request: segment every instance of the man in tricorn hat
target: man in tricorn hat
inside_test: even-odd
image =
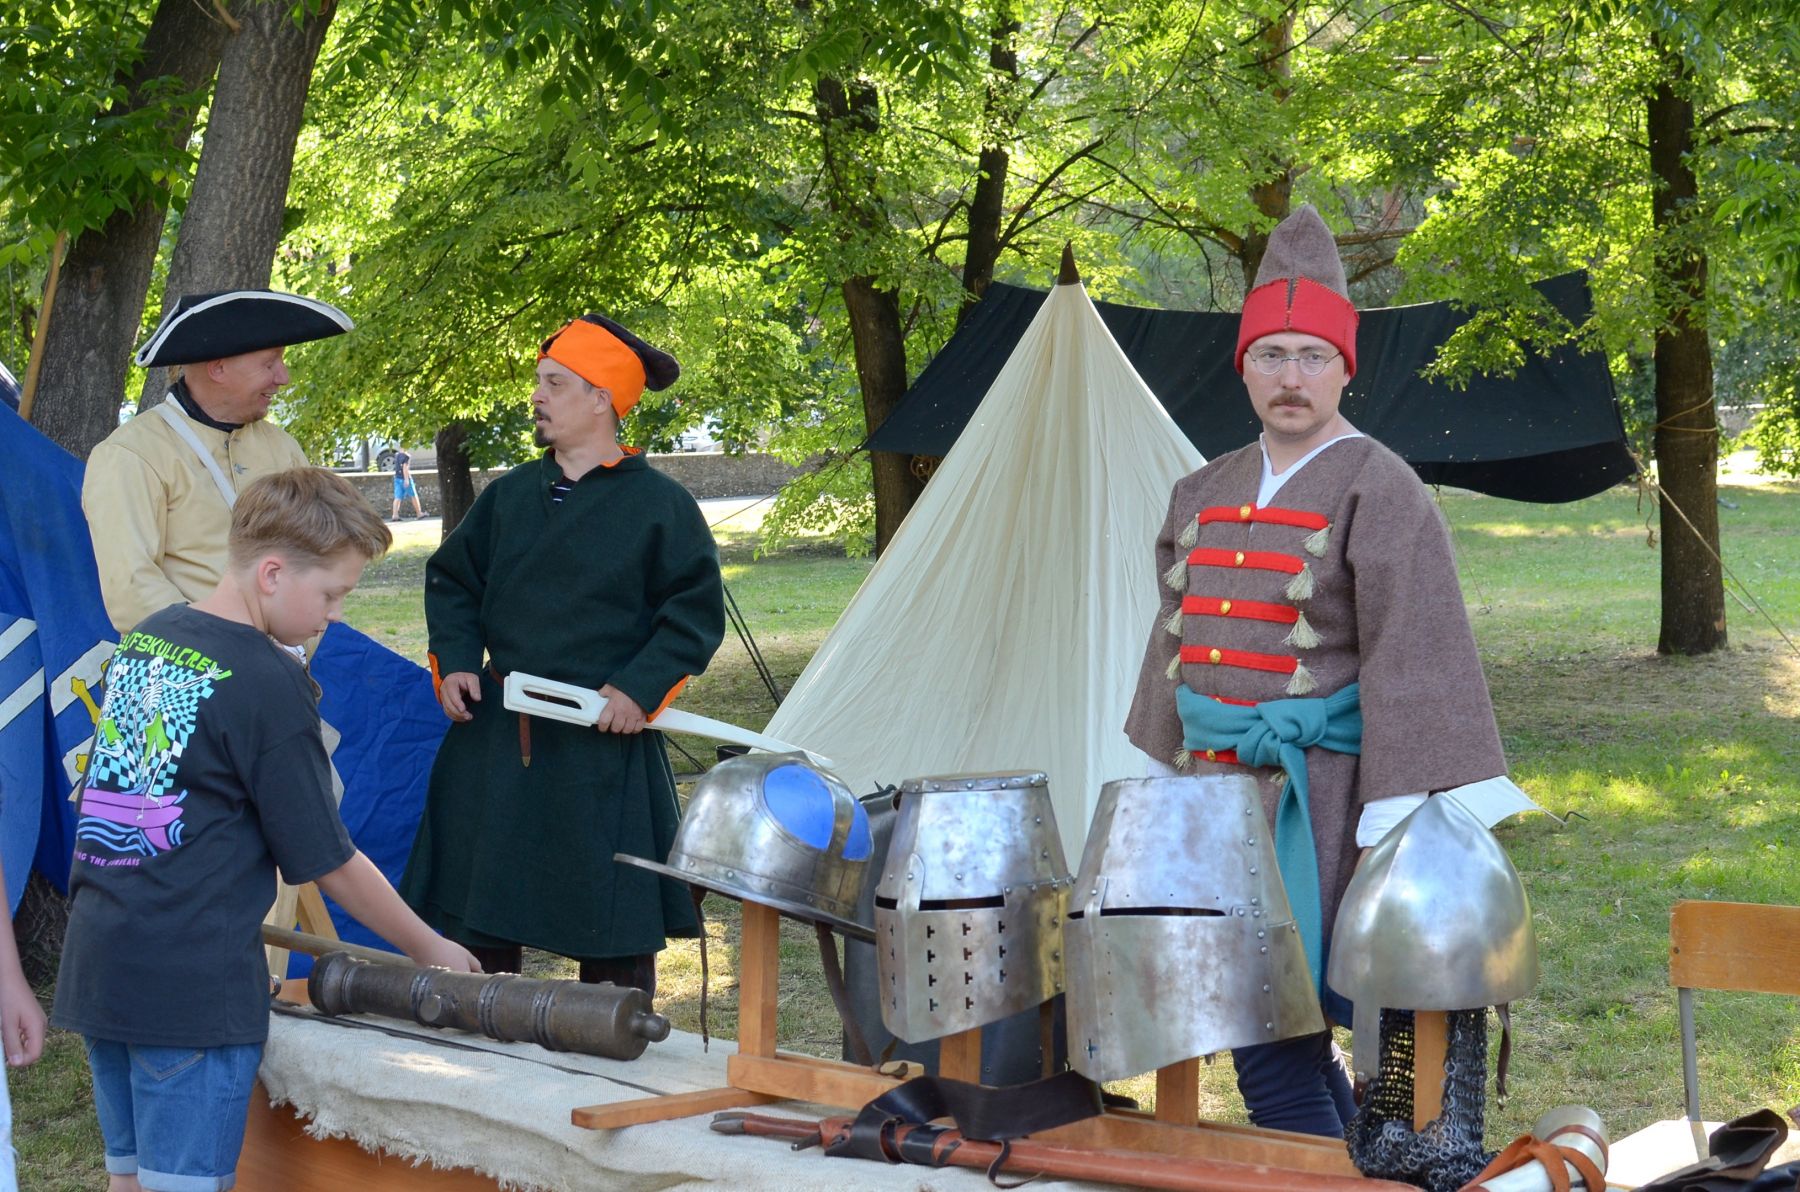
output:
[[[1283,878],[1328,1017],[1349,1026],[1348,1005],[1323,985],[1331,925],[1361,848],[1373,844],[1428,794],[1504,775],[1505,760],[1459,587],[1446,523],[1408,464],[1348,423],[1338,405],[1356,366],[1356,314],[1332,233],[1309,205],[1276,228],[1242,311],[1235,361],[1263,430],[1258,442],[1220,457],[1177,483],[1155,547],[1165,598],[1148,644],[1125,732],[1161,772],[1249,772],[1260,781]],[[1349,1082],[1327,1033],[1236,1050],[1238,1081],[1254,1124],[1338,1137],[1354,1111]]]
[[[472,949],[487,971],[519,971],[521,944],[579,960],[582,979],[655,989],[655,958],[669,935],[695,935],[698,920],[681,884],[612,860],[615,851],[662,860],[673,843],[678,816],[673,779],[659,734],[644,727],[709,660],[724,636],[722,585],[714,541],[693,497],[618,439],[619,424],[646,388],[663,389],[679,375],[676,361],[609,319],[591,313],[568,324],[542,344],[532,400],[542,458],[514,469],[490,484],[428,563],[425,600],[431,662],[443,708],[453,721],[434,763],[426,808],[399,890],[428,923]],[[607,700],[596,730],[505,710],[503,678],[514,670],[595,689]]]
[[[232,508],[238,492],[263,475],[308,465],[303,451],[287,433],[266,420],[272,396],[289,383],[284,347],[351,331],[351,319],[329,303],[270,290],[237,290],[184,296],[171,307],[149,341],[133,357],[141,367],[182,366],[165,402],[120,426],[92,451],[85,473],[82,502],[95,545],[103,598],[110,620],[122,633],[168,605],[193,601],[211,592],[223,573]]]

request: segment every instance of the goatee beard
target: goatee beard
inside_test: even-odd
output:
[[[542,426],[539,425],[534,427],[534,441],[536,446],[540,448],[547,448],[551,446],[550,440],[548,439]]]

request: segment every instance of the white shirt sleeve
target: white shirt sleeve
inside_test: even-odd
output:
[[[1373,846],[1424,802],[1427,796],[1423,793],[1388,797],[1371,801],[1363,807],[1356,831],[1356,843],[1359,848],[1365,848]]]

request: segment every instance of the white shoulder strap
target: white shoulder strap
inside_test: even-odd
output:
[[[155,409],[197,456],[210,474],[228,509],[234,508],[236,496],[234,489],[216,460],[206,448],[177,407],[174,397],[167,397]]]

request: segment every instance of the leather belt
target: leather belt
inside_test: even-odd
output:
[[[521,711],[518,715],[518,731],[522,768],[529,768],[531,763],[531,735],[529,714]],[[490,676],[498,683],[504,685],[505,677],[491,662],[487,669]]]

